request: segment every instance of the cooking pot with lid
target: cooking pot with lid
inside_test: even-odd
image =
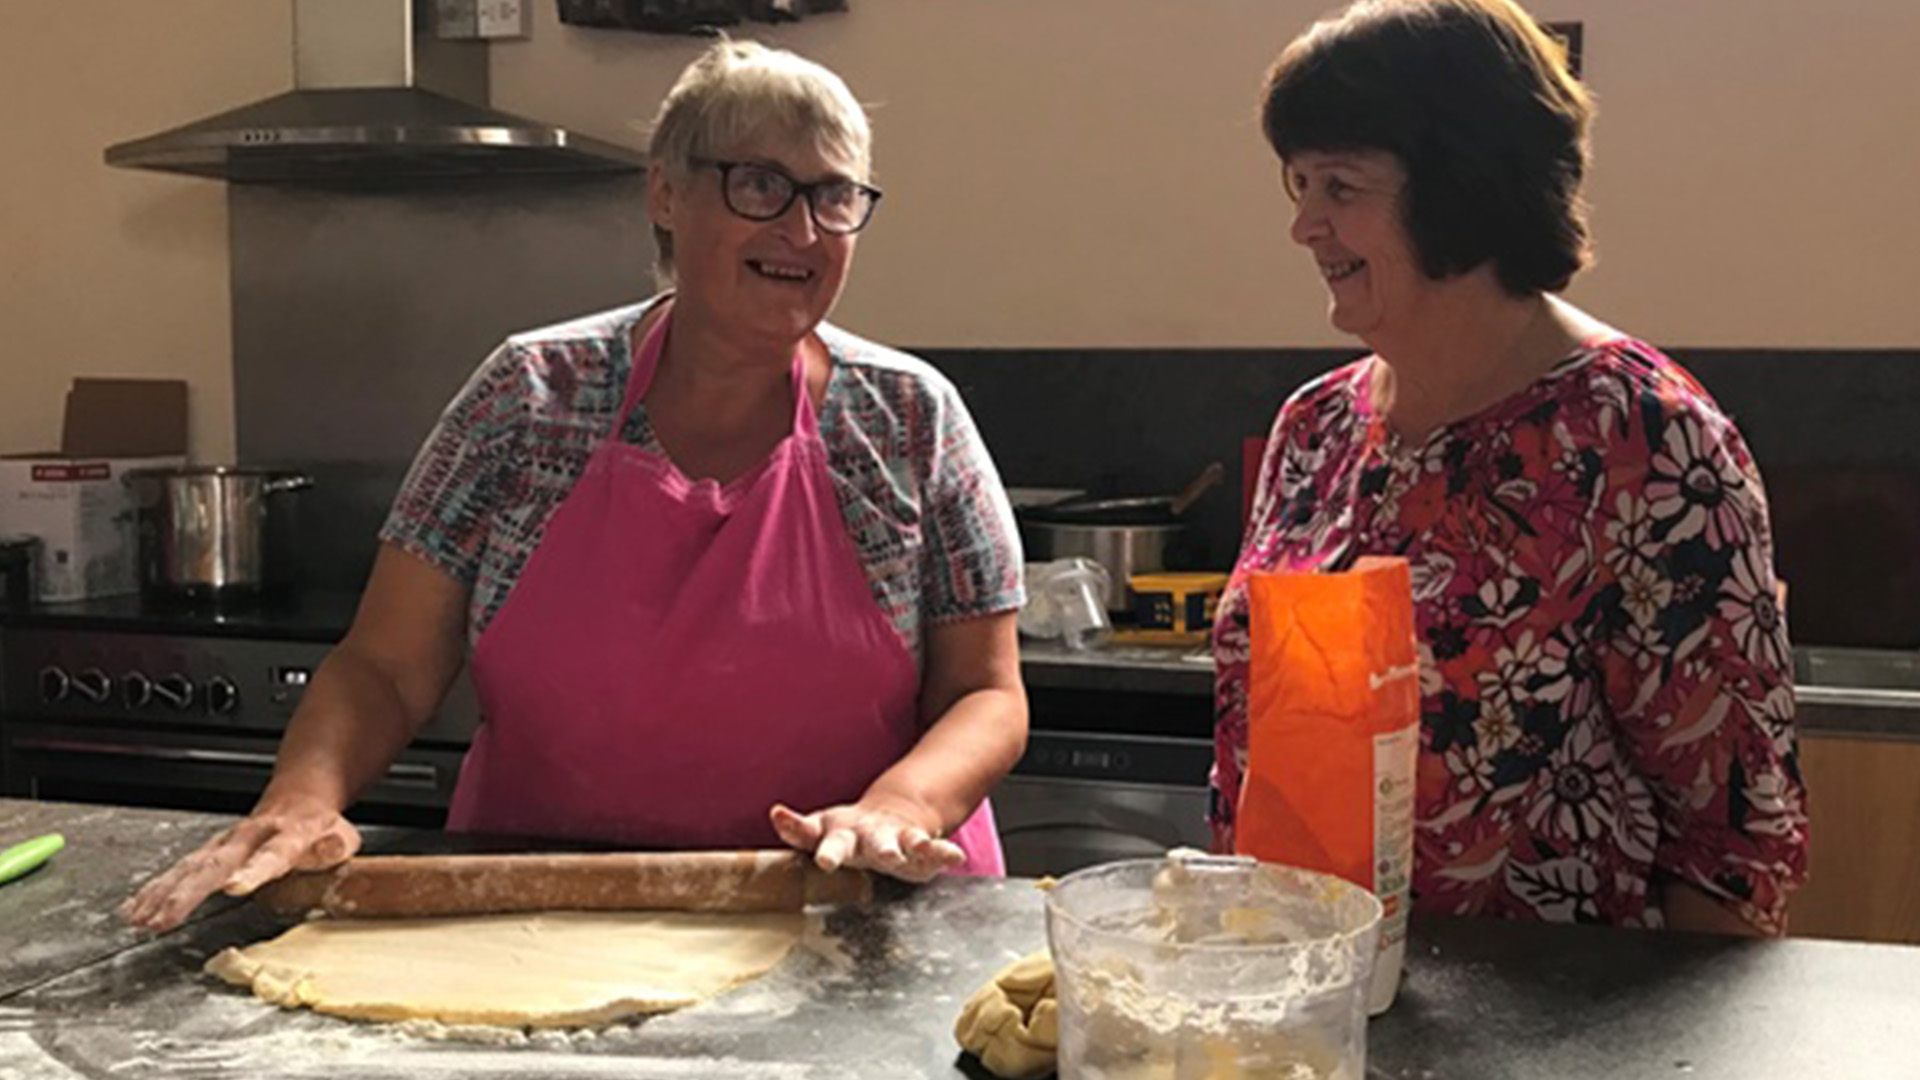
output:
[[[142,587],[151,592],[216,596],[260,591],[272,581],[267,539],[271,503],[312,485],[312,477],[293,471],[256,467],[219,465],[141,469],[125,474],[136,504]]]
[[[1187,530],[1186,512],[1200,496],[1224,477],[1224,466],[1212,462],[1179,494],[1109,498],[1073,498],[1049,505],[1022,509],[1017,515],[1028,560],[1039,562],[1076,557],[1092,558],[1107,569],[1110,581],[1104,601],[1110,613],[1125,615],[1133,610],[1129,580],[1134,574],[1168,569],[1169,553]]]

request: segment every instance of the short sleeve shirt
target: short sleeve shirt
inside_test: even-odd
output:
[[[1414,894],[1416,908],[1439,913],[1659,926],[1657,881],[1678,879],[1717,897],[1763,928],[1781,928],[1787,894],[1806,874],[1806,795],[1797,766],[1790,650],[1777,594],[1762,478],[1736,428],[1689,375],[1649,345],[1623,338],[1586,346],[1511,398],[1411,445],[1397,439],[1371,405],[1372,357],[1308,384],[1282,408],[1272,431],[1242,552],[1216,625],[1217,709],[1214,820],[1217,841],[1230,845],[1247,744],[1248,626],[1244,574],[1257,570],[1339,570],[1361,555],[1403,556],[1411,566],[1421,671],[1421,751],[1417,775]]]
[[[1011,510],[992,462],[953,384],[922,361],[822,323],[818,331],[833,365],[818,419],[834,490],[876,603],[917,659],[927,625],[1014,610],[1023,602],[1020,546]],[[595,446],[613,433],[633,357],[633,330],[656,299],[511,337],[484,362],[445,411],[415,458],[380,535],[470,587],[468,641],[475,642],[508,597],[555,511],[580,477]],[[642,404],[633,411],[617,438],[664,454]]]

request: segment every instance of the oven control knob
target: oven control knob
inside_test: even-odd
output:
[[[114,680],[100,668],[90,668],[77,673],[72,679],[74,692],[88,702],[95,704],[103,704],[111,697]]]
[[[224,715],[233,713],[239,704],[239,692],[235,682],[224,676],[214,676],[206,682],[205,690],[208,707],[211,713]]]
[[[123,699],[128,708],[137,710],[146,708],[152,701],[154,694],[154,686],[152,680],[143,673],[135,671],[125,674],[121,679]]]
[[[194,698],[194,683],[183,674],[171,674],[154,681],[153,694],[174,710],[185,710],[191,706]]]
[[[72,680],[64,670],[57,666],[49,666],[42,669],[38,675],[39,692],[42,702],[49,704],[56,704],[66,699],[72,687]]]

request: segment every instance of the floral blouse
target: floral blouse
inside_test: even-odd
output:
[[[1394,436],[1371,405],[1372,357],[1327,374],[1296,392],[1276,418],[1236,571],[1216,621],[1217,697],[1213,816],[1217,844],[1229,849],[1247,746],[1248,628],[1244,574],[1258,570],[1337,570],[1368,553],[1403,556],[1411,567],[1423,697],[1415,831],[1414,905],[1429,912],[1659,927],[1658,880],[1679,879],[1717,898],[1763,929],[1782,930],[1787,893],[1804,878],[1809,827],[1796,750],[1790,650],[1776,591],[1766,501],[1758,472],[1736,428],[1688,374],[1646,343],[1621,338],[1586,345],[1518,394],[1411,445]]]

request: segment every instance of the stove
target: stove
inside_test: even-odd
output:
[[[332,645],[346,634],[359,598],[353,592],[308,590],[216,606],[133,596],[0,611],[0,791],[16,797],[230,813],[246,812],[269,777],[277,746],[295,707]],[[1173,846],[1206,846],[1206,774],[1212,759],[1211,670],[1132,649],[1085,656],[1044,644],[1022,642],[1032,722],[1027,754],[992,795],[1011,873],[1060,874],[1107,859],[1156,855]],[[439,827],[480,714],[471,686],[463,674],[434,718],[348,815],[358,823]]]
[[[216,604],[127,596],[7,611],[0,622],[0,791],[20,797],[238,813],[249,808],[270,774],[279,739],[315,671],[350,624],[358,597],[351,593],[301,592]],[[470,687],[463,677],[437,716],[353,809],[356,821],[419,825],[439,825],[479,715]]]

